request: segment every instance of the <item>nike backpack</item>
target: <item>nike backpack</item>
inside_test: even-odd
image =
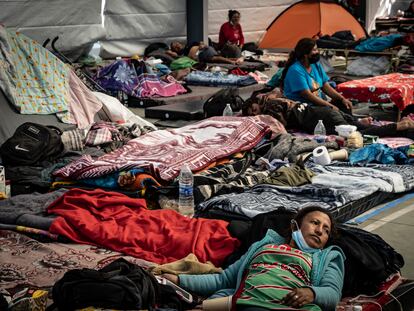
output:
[[[45,160],[53,160],[59,157],[65,149],[61,139],[61,131],[57,127],[40,125],[35,123],[27,122],[18,127],[12,137],[5,141],[0,148],[0,154],[2,159],[2,163],[7,166],[31,166],[36,165]]]

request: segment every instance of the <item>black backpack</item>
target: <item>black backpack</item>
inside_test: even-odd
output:
[[[27,165],[29,166],[37,164],[45,160],[53,160],[60,156],[64,150],[64,146],[61,139],[61,131],[57,127],[40,125],[35,123],[26,122],[18,127],[12,137],[5,141],[0,148],[0,152],[3,164],[13,166]]]
[[[99,270],[87,269],[76,269],[66,272],[64,276],[53,285],[52,293],[54,304],[48,308],[48,311],[53,310],[56,308],[61,311],[69,311],[88,307],[92,306],[98,308],[125,310],[138,310],[142,309],[153,310],[159,295],[159,284],[153,275],[137,265],[132,264],[122,258],[120,258]]]
[[[206,118],[214,116],[222,116],[227,103],[229,103],[231,107],[233,112],[240,111],[244,102],[242,98],[239,95],[238,88],[234,87],[229,87],[231,88],[226,88],[219,91],[210,97],[204,104],[203,109],[204,113],[204,117]]]
[[[374,295],[378,290],[378,286],[388,278],[392,274],[398,272],[404,265],[404,258],[379,236],[370,232],[354,227],[342,224],[338,226],[338,236],[334,239],[333,244],[338,245],[344,252],[346,256],[345,267],[345,276],[343,291],[342,289],[343,296],[355,296],[359,294]]]

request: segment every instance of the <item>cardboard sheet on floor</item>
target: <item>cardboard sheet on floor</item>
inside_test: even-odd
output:
[[[151,118],[165,120],[201,120],[204,116],[203,107],[205,100],[198,100],[200,101],[185,102],[167,105],[154,107],[150,107],[145,109],[145,118]]]

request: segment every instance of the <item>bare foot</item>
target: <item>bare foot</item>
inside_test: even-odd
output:
[[[373,120],[373,118],[371,117],[368,117],[364,118],[358,119],[360,120],[358,121],[364,125],[368,126],[372,124]]]

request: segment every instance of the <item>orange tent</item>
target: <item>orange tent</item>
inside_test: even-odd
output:
[[[311,38],[318,34],[327,35],[331,35],[338,31],[349,30],[355,35],[357,40],[368,35],[365,29],[361,25],[345,8],[338,4],[331,1],[323,1],[308,0],[301,1],[292,5],[284,11],[271,23],[259,45],[259,48],[287,48],[292,49],[301,38],[307,37]]]

